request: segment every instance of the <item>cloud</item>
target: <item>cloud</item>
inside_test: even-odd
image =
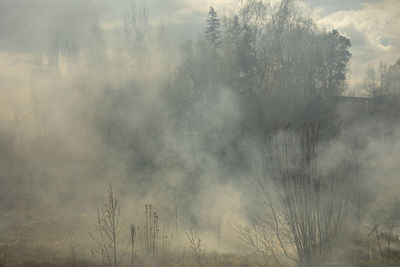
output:
[[[120,0],[116,1],[100,0],[1,0],[0,5],[0,52],[12,54],[36,55],[51,48],[52,40],[59,38],[66,40],[77,47],[82,43],[90,41],[90,33],[95,25],[99,23],[102,30],[110,32],[123,25],[123,19],[128,13],[129,2],[134,0]],[[349,37],[352,43],[352,52],[351,71],[353,79],[361,79],[364,74],[366,66],[370,64],[376,65],[383,61],[392,64],[400,57],[400,2],[396,0],[382,0],[378,1],[366,0],[347,1],[343,0],[303,0],[300,4],[306,3],[307,6],[314,8],[313,17],[318,24],[328,29],[337,29],[342,33]],[[178,44],[187,39],[196,37],[203,30],[209,6],[214,6],[220,16],[227,14],[238,4],[239,0],[145,0],[146,8],[152,22],[157,25],[165,25],[170,41]],[[144,1],[136,0],[136,4],[138,12],[143,8]]]
[[[378,2],[362,3],[362,8],[355,10],[342,10],[331,13],[324,16],[324,10],[318,10],[314,15],[316,22],[328,29],[337,29],[352,40],[352,58],[351,69],[353,78],[360,79],[364,74],[367,66],[371,64],[377,65],[381,62],[386,62],[392,65],[400,56],[400,2],[397,0],[383,0]]]
[[[310,6],[314,8],[315,7],[323,7],[323,14],[327,15],[338,11],[349,10],[357,10],[362,9],[363,5],[363,3],[372,2],[376,2],[376,0],[350,0],[352,1],[346,0],[302,0]]]

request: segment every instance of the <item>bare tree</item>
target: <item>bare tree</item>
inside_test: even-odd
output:
[[[335,245],[343,225],[351,210],[352,204],[351,196],[347,193],[351,184],[351,176],[353,172],[351,164],[344,162],[340,162],[333,167],[324,169],[319,161],[321,151],[320,146],[320,127],[315,125],[305,125],[296,131],[289,131],[276,136],[270,140],[267,146],[261,167],[254,171],[254,178],[258,199],[257,208],[251,216],[251,226],[238,228],[239,237],[261,254],[273,258],[278,265],[289,259],[301,266],[308,266],[326,261]]]
[[[380,89],[381,89],[379,85],[376,70],[373,66],[368,66],[363,82],[363,86],[366,91],[372,96],[380,96],[382,93]]]

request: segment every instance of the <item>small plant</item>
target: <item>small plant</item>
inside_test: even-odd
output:
[[[166,234],[166,229],[165,224],[161,238],[160,237],[159,221],[159,217],[153,206],[150,204],[145,204],[145,226],[141,228],[138,225],[136,229],[134,225],[131,225],[131,244],[132,256],[134,250],[133,246],[137,235],[137,240],[140,245],[141,250],[142,254],[159,254],[157,253],[166,254],[169,250],[173,237],[174,236]]]
[[[204,263],[205,251],[205,246],[202,242],[199,235],[196,232],[195,234],[191,228],[190,231],[190,232],[186,234],[189,241],[189,244],[190,248],[194,254],[197,262],[200,267],[202,267]]]
[[[120,226],[119,222],[120,214],[120,208],[118,200],[114,196],[111,183],[109,183],[108,196],[107,200],[105,202],[103,207],[97,209],[96,235],[89,233],[89,234],[92,239],[97,245],[98,251],[92,251],[92,255],[100,254],[100,257],[104,266],[117,267],[118,261],[117,248],[120,241],[118,241],[118,237],[120,233]]]
[[[68,233],[69,236],[67,240],[69,249],[70,249],[71,261],[70,263],[71,267],[76,265],[77,259],[75,244],[75,241],[74,234],[73,230],[69,230]]]
[[[173,237],[172,235],[167,235],[165,231],[166,231],[166,227],[164,223],[164,228],[162,237],[161,246],[160,252],[164,254],[167,254],[169,252],[170,244],[172,243]]]
[[[371,262],[379,262],[385,266],[390,266],[391,262],[391,254],[394,254],[392,246],[394,241],[398,241],[398,237],[393,234],[395,229],[400,227],[400,203],[397,199],[392,205],[388,211],[388,215],[379,222],[375,219],[374,227],[372,229],[369,233],[368,236],[372,237],[372,241],[370,245],[370,251],[369,256]],[[381,227],[385,230],[380,230]],[[377,253],[372,253],[375,251]]]
[[[133,267],[134,265],[134,249],[136,233],[136,229],[134,224],[131,224],[130,229],[130,238],[131,254],[131,266]]]
[[[146,251],[148,254],[151,253],[156,253],[157,249],[159,231],[158,224],[158,216],[156,212],[152,210],[152,206],[151,204],[149,205],[145,205],[145,212],[146,220],[145,233]]]

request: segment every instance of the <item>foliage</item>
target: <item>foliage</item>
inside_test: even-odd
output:
[[[206,39],[210,44],[213,48],[217,48],[219,45],[221,41],[220,21],[216,12],[213,7],[210,7],[208,15],[207,24],[207,28],[205,32],[205,37]]]

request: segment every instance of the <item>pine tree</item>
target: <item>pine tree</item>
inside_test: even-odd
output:
[[[239,21],[239,17],[236,15],[235,15],[229,26],[228,31],[228,35],[230,40],[233,44],[237,46],[240,40],[241,29],[240,28],[241,26]]]
[[[221,41],[220,21],[216,12],[213,7],[210,7],[209,13],[208,14],[207,25],[207,29],[205,32],[205,37],[212,47],[216,48],[220,45]]]

